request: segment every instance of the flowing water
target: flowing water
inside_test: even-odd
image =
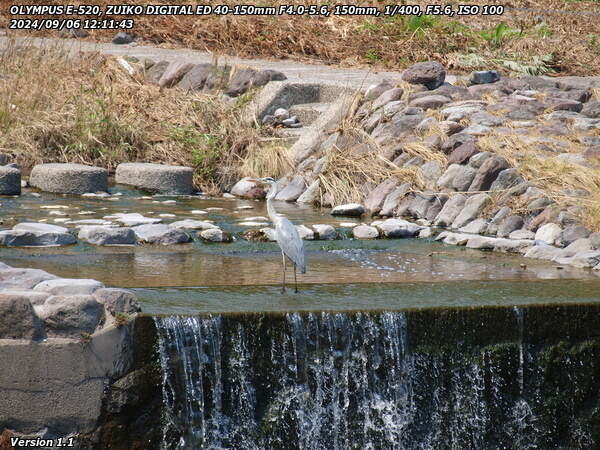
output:
[[[571,268],[558,269],[551,263],[483,252],[416,239],[353,241],[339,219],[314,209],[283,203],[277,207],[296,223],[334,225],[340,233],[340,240],[306,242],[309,272],[300,278],[300,293],[280,293],[280,253],[275,243],[248,242],[239,237],[247,227],[239,223],[245,218],[265,215],[264,203],[203,197],[149,197],[128,188],[115,187],[110,198],[83,198],[25,191],[21,197],[1,199],[0,220],[5,228],[24,221],[41,221],[74,227],[66,221],[101,218],[119,212],[137,212],[169,222],[185,219],[210,220],[238,237],[232,244],[208,244],[196,238],[192,243],[174,246],[97,247],[84,243],[62,248],[0,248],[0,261],[16,266],[40,268],[64,277],[95,278],[109,285],[134,289],[145,313],[154,317],[163,402],[162,440],[155,448],[180,449],[403,449],[600,448],[600,328],[599,323],[600,273]]]

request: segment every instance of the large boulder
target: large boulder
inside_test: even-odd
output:
[[[479,168],[469,188],[469,191],[485,191],[489,190],[492,184],[496,179],[500,172],[510,167],[509,163],[504,158],[497,156],[488,157]]]
[[[452,101],[451,99],[445,96],[441,95],[428,95],[412,100],[409,105],[413,107],[421,108],[425,110],[432,109],[436,109]]]
[[[165,224],[147,224],[133,227],[132,229],[136,236],[139,242],[151,244],[171,245],[174,244],[186,243],[191,240],[190,236],[182,230],[175,228],[173,228]]]
[[[0,231],[0,246],[28,247],[27,246],[35,247],[56,246],[71,245],[77,242],[76,238],[65,228],[47,224],[27,223],[18,224],[11,230]]]
[[[365,206],[368,211],[373,215],[378,214],[381,210],[383,205],[386,198],[396,187],[398,183],[397,179],[390,178],[382,182],[371,191],[367,197],[365,201]]]
[[[401,201],[410,190],[413,186],[409,183],[405,183],[398,187],[397,187],[391,192],[386,197],[379,213],[380,215],[385,217],[394,215],[394,211]]]
[[[168,88],[172,87],[180,81],[185,74],[191,70],[194,66],[193,64],[182,60],[177,60],[171,62],[163,73],[161,77],[158,82],[159,86]]]
[[[117,313],[134,314],[141,311],[141,308],[135,295],[128,290],[115,288],[104,288],[96,290],[93,294],[94,298],[106,308],[112,315],[116,315]]]
[[[158,84],[163,75],[169,66],[170,63],[167,61],[161,61],[154,64],[149,68],[145,71],[144,76],[146,82],[150,84]]]
[[[384,106],[391,102],[400,100],[401,96],[402,98],[403,90],[400,88],[393,88],[384,92],[377,98],[373,101],[372,108],[374,110]]]
[[[490,196],[484,193],[482,193],[469,197],[465,202],[464,207],[455,219],[452,224],[452,228],[460,228],[464,226],[468,223],[476,218],[484,207],[490,202]]]
[[[225,231],[218,228],[213,228],[211,229],[204,230],[199,233],[199,235],[203,240],[211,242],[219,242],[221,243],[232,242],[233,239],[231,235]]]
[[[134,232],[131,228],[121,227],[91,226],[84,226],[80,228],[78,236],[80,239],[95,245],[132,245],[136,244],[136,236]]]
[[[502,220],[498,225],[497,236],[501,238],[508,237],[512,233],[522,228],[524,224],[524,221],[522,217],[518,215],[509,215]]]
[[[34,166],[31,172],[29,181],[30,185],[43,191],[66,194],[81,194],[108,190],[108,174],[107,170],[103,168],[71,163],[62,164],[58,163],[52,163],[50,164],[42,164]]]
[[[19,169],[13,167],[7,166],[0,166],[0,195],[19,195],[21,192],[21,174]]]
[[[96,300],[92,295],[87,295],[80,294],[76,295],[56,295],[48,298],[42,306],[36,307],[36,310],[39,316],[44,322],[47,335],[53,337],[82,338],[82,333],[93,334],[100,322],[104,316],[104,310],[103,305]]]
[[[382,232],[385,237],[390,238],[402,238],[413,237],[418,234],[422,227],[413,223],[404,220],[391,218],[383,221],[376,226],[382,231]]]
[[[172,228],[186,231],[199,230],[204,230],[208,229],[219,228],[217,226],[209,222],[190,219],[184,219],[186,220],[177,221],[169,224],[168,226]]]
[[[178,88],[184,89],[190,91],[201,91],[205,86],[207,80],[216,68],[214,65],[206,63],[196,65],[186,72],[177,85]]]
[[[35,313],[28,294],[21,292],[8,292],[0,292],[0,339],[25,339],[30,340],[42,337],[42,332],[41,322]]]
[[[548,223],[543,225],[536,231],[535,236],[535,240],[542,243],[546,244],[551,245],[555,244],[560,238],[562,232],[562,228],[558,225],[554,223]]]
[[[278,192],[275,198],[277,200],[292,202],[297,200],[299,198],[306,188],[306,185],[303,177],[299,175],[295,175],[292,179],[282,190]]]
[[[375,239],[379,237],[379,232],[377,228],[369,225],[362,224],[353,228],[352,231],[353,237],[356,239]]]
[[[188,167],[146,163],[122,163],[117,166],[115,177],[115,181],[120,184],[131,185],[147,191],[164,194],[179,195],[186,195],[194,192],[193,179],[193,169]]]
[[[366,212],[364,206],[356,203],[349,203],[351,204],[338,205],[332,209],[331,214],[335,216],[345,216],[356,217],[360,216]]]
[[[266,196],[266,191],[258,182],[254,181],[249,177],[243,178],[234,185],[230,191],[231,194],[241,198],[258,199],[264,199]]]
[[[489,189],[493,191],[498,190],[507,190],[524,182],[524,180],[520,174],[517,168],[508,168],[500,171],[495,181],[491,185]]]
[[[444,205],[439,213],[436,217],[434,223],[437,226],[446,227],[451,225],[454,221],[461,211],[466,201],[466,195],[458,194],[451,197]]]
[[[414,64],[402,73],[402,79],[411,84],[417,84],[424,85],[431,90],[435,89],[442,85],[445,79],[446,73],[445,68],[439,63],[431,61]]]
[[[330,225],[324,224],[315,224],[311,227],[316,231],[318,240],[333,240],[337,238],[337,233],[334,227]]]
[[[272,70],[264,70],[258,71],[251,68],[243,68],[241,69],[236,69],[232,74],[227,87],[225,94],[231,97],[236,97],[243,94],[253,87],[258,87],[266,85],[269,81],[282,81],[288,79],[283,73]]]
[[[480,151],[476,144],[472,141],[468,141],[454,149],[450,154],[447,159],[448,165],[455,164],[466,164],[472,156],[480,152]]]

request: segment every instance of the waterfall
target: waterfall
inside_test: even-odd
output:
[[[441,340],[436,346],[427,340],[437,339],[421,329],[427,320],[415,320],[411,312],[251,314],[155,318],[163,377],[164,430],[162,448],[175,449],[363,449],[460,449],[509,448],[518,440],[520,448],[549,448],[555,441],[555,427],[544,414],[546,373],[542,369],[523,371],[523,313],[509,310],[515,323],[516,342],[483,343],[479,346],[463,341],[443,341],[443,331],[431,325]],[[592,433],[588,422],[579,420],[571,410],[568,418],[579,442],[590,444]],[[575,436],[556,436],[562,442],[574,442]],[[528,363],[535,366],[535,355],[527,355]]]

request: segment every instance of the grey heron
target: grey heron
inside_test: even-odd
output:
[[[297,282],[297,269],[303,274],[306,273],[304,245],[295,226],[285,217],[276,212],[273,204],[273,200],[277,194],[278,190],[276,181],[270,177],[266,177],[256,180],[270,186],[268,194],[266,198],[268,215],[275,227],[275,238],[282,252],[283,270],[282,293],[285,291],[286,256],[291,261],[294,267],[294,272],[295,292],[298,293]]]

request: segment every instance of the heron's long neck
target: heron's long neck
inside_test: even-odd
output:
[[[266,198],[267,206],[267,211],[270,218],[273,223],[277,217],[277,213],[276,212],[273,204],[273,200],[277,194],[277,189],[276,185],[272,185],[272,186]]]

